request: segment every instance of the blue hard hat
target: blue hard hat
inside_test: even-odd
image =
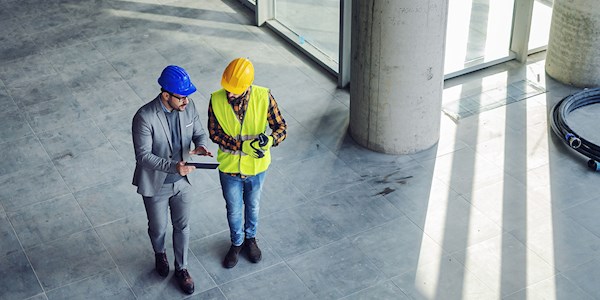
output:
[[[197,90],[191,81],[189,76],[187,72],[182,68],[178,66],[172,65],[168,65],[162,72],[158,80],[159,85],[165,90],[171,93],[178,94],[183,96],[187,96],[193,93]]]

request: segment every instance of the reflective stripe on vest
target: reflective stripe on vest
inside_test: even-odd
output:
[[[224,132],[228,135],[242,141],[256,139],[260,133],[264,133],[268,125],[267,115],[269,106],[269,100],[268,89],[263,87],[253,85],[250,92],[250,96],[247,109],[243,121],[241,125],[231,105],[227,101],[226,91],[222,89],[215,92],[211,95],[211,104],[215,115]],[[255,175],[260,173],[266,171],[271,161],[270,150],[264,152],[264,157],[256,159],[247,155],[240,150],[236,151],[229,150],[220,146],[218,151],[217,160],[219,163],[219,170],[226,173],[239,173],[243,175]]]

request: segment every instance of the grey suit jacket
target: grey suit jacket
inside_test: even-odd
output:
[[[136,162],[136,166],[133,178],[133,185],[137,186],[137,192],[143,196],[151,197],[160,189],[168,173],[177,173],[176,166],[178,161],[172,160],[172,143],[170,130],[161,104],[159,95],[153,100],[141,107],[133,117],[132,128],[132,133]],[[196,147],[206,146],[207,136],[201,123],[194,103],[191,99],[184,112],[179,112],[183,160],[188,161],[190,157],[189,153],[192,141]]]

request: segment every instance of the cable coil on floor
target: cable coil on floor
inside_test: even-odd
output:
[[[567,122],[567,118],[568,114],[575,110],[585,106],[600,103],[600,87],[593,89],[587,89],[577,93],[568,96],[559,101],[552,109],[552,114],[551,125],[554,132],[567,146],[590,159],[588,162],[588,167],[595,171],[600,171],[600,147],[579,135],[571,129]]]

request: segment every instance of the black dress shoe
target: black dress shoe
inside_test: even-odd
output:
[[[155,267],[157,272],[160,276],[164,277],[168,276],[169,272],[169,264],[167,259],[167,255],[164,253],[156,253],[155,256]]]
[[[226,268],[232,268],[237,264],[238,260],[238,255],[242,249],[242,245],[238,246],[235,246],[232,244],[228,252],[225,257],[223,262],[223,266]]]
[[[187,270],[188,269],[183,269],[181,270],[177,270],[175,273],[175,277],[182,291],[188,294],[193,294],[194,292],[194,282]]]
[[[256,240],[255,238],[250,238],[245,240],[244,244],[246,247],[248,252],[248,256],[249,260],[253,263],[257,263],[261,260],[262,256],[262,255],[261,251],[257,245]]]

